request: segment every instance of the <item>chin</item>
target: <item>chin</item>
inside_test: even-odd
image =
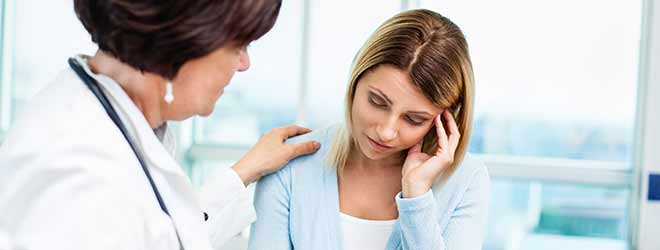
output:
[[[212,105],[203,106],[198,109],[200,111],[196,112],[197,114],[198,115],[202,117],[207,117],[214,113],[215,107],[216,106],[212,104]]]
[[[359,147],[362,152],[363,155],[371,160],[378,160],[383,159],[393,154],[394,153],[381,153],[377,152],[372,149],[367,145],[364,146],[360,145]]]
[[[215,108],[211,108],[206,110],[205,110],[199,113],[198,115],[202,117],[208,117],[213,113],[214,109]]]
[[[224,91],[221,91],[218,97],[214,98],[214,101],[211,103],[207,105],[201,105],[200,111],[198,114],[199,116],[206,117],[212,115],[216,107],[218,101],[221,96],[222,96],[223,92]]]

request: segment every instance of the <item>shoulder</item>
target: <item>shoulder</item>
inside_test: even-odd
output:
[[[454,174],[468,180],[473,180],[476,178],[489,177],[488,170],[484,162],[480,159],[471,154],[467,153],[464,159],[456,170]],[[482,179],[478,181],[483,181]]]
[[[285,187],[290,188],[295,181],[295,186],[305,186],[318,184],[320,180],[324,177],[329,169],[327,162],[327,154],[334,140],[335,135],[340,125],[334,125],[314,130],[312,132],[291,138],[286,141],[287,145],[309,141],[316,141],[320,143],[321,147],[317,152],[307,155],[299,157],[290,161],[279,170],[262,178],[258,183],[269,183],[278,182]]]
[[[489,193],[490,185],[490,178],[487,167],[482,160],[468,153],[460,164],[452,174],[445,180],[434,185],[434,187],[438,192],[449,193],[453,195],[460,195],[464,194],[469,190],[481,193]]]
[[[95,128],[97,124],[92,123],[95,121],[103,121],[103,119],[97,119],[105,115],[99,103],[83,83],[79,79],[71,69],[65,69],[58,74],[56,78],[49,83],[33,97],[29,100],[17,115],[14,127],[15,134],[27,130],[36,136],[53,136],[53,130],[58,130],[59,134],[65,133],[72,130],[77,132],[81,129],[88,128]],[[38,126],[42,129],[31,129]],[[42,131],[48,134],[41,134],[40,131]]]
[[[339,124],[332,125],[313,130],[313,131],[305,134],[290,138],[285,142],[288,144],[298,143],[301,142],[313,140],[320,142],[325,147],[324,143],[328,144],[332,143],[334,136],[339,128]]]
[[[47,85],[22,108],[0,149],[0,159],[20,165],[33,164],[43,165],[62,164],[86,166],[92,164],[89,159],[78,157],[82,152],[88,152],[88,155],[94,155],[93,159],[114,159],[120,157],[123,147],[117,147],[118,144],[123,143],[122,138],[98,102],[71,70],[63,70],[56,78]]]
[[[291,138],[285,142],[288,144],[292,144],[309,141],[316,141],[321,144],[321,148],[316,152],[308,155],[302,156],[292,160],[283,167],[281,171],[290,171],[298,166],[315,165],[314,169],[319,169],[320,166],[327,166],[327,155],[331,147],[338,129],[340,125],[336,124],[318,129],[312,131],[312,132]]]
[[[468,154],[464,160],[465,174],[464,172],[466,183],[466,195],[472,196],[473,198],[483,199],[486,203],[490,196],[490,176],[487,167],[483,161],[478,158]]]

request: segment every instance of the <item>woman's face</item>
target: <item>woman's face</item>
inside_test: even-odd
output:
[[[248,69],[250,65],[249,57],[247,51],[246,46],[228,45],[218,49],[203,57],[186,62],[180,69],[176,77],[172,80],[174,100],[170,106],[174,108],[172,120],[182,120],[195,115],[208,116],[213,112],[216,102],[223,93],[225,88],[229,83],[236,71],[244,71]]]
[[[424,96],[422,92],[414,86],[407,73],[389,65],[381,65],[365,73],[357,84],[351,112],[352,118],[353,137],[362,153],[370,159],[377,160],[399,156],[401,151],[409,148],[421,141],[433,125],[434,118],[443,111]]]

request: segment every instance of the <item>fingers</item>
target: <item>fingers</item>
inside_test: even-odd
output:
[[[448,126],[447,126],[449,130],[448,137],[448,143],[452,153],[452,156],[455,151],[459,143],[460,137],[460,133],[456,122],[454,118],[451,114],[451,113],[446,110],[443,113],[446,122]]]
[[[420,153],[422,148],[422,144],[423,143],[419,142],[409,149],[408,153],[409,155],[415,153]]]
[[[274,131],[276,131],[281,135],[283,139],[287,139],[291,137],[308,133],[312,131],[312,130],[307,128],[295,125],[291,125],[287,126],[274,129]]]
[[[310,142],[306,142],[300,143],[287,145],[285,145],[291,149],[291,154],[289,158],[289,160],[293,159],[300,156],[310,154],[315,152],[321,147],[320,143],[313,141],[308,141]]]

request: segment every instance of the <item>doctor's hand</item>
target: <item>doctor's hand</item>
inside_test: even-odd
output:
[[[235,164],[232,168],[239,176],[246,186],[264,176],[278,170],[291,160],[297,157],[315,152],[320,148],[320,143],[313,141],[308,141],[295,144],[287,144],[283,143],[289,138],[311,132],[311,130],[306,128],[294,125],[290,126],[275,128],[263,135],[252,149]]]
[[[435,125],[438,138],[438,146],[436,151],[433,155],[429,155],[421,151],[422,147],[421,142],[413,146],[409,150],[402,169],[402,194],[403,198],[413,198],[422,195],[430,190],[437,177],[448,167],[454,162],[454,155],[459,142],[460,134],[456,123],[453,117],[448,111],[444,111],[443,114],[439,115],[435,118]],[[449,131],[446,132],[440,116],[444,116]]]

